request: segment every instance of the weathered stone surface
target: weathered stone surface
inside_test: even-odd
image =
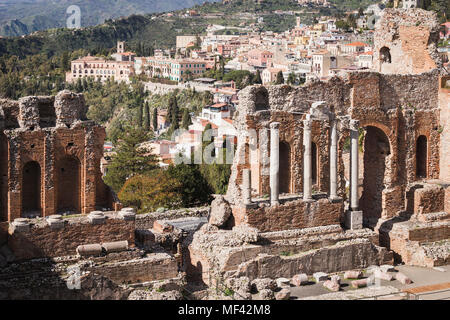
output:
[[[391,281],[393,278],[393,276],[388,273],[384,272],[380,270],[376,270],[373,274],[376,279],[379,279],[387,281]]]
[[[76,248],[76,250],[77,254],[83,257],[96,256],[100,256],[102,253],[102,246],[99,244],[88,244],[86,245],[81,245]]]
[[[409,277],[404,274],[400,272],[396,272],[398,273],[395,273],[395,279],[402,283],[403,284],[408,284],[412,283],[412,281]]]
[[[340,276],[338,275],[332,275],[330,278],[331,281],[336,283],[339,284],[340,284],[341,280]]]
[[[290,285],[290,280],[287,278],[283,278],[283,277],[281,278],[277,278],[276,281],[277,287],[281,288],[284,287],[289,287]]]
[[[390,265],[381,265],[380,268],[381,271],[384,272],[391,272],[395,271],[395,270],[394,266]]]
[[[267,289],[271,290],[275,290],[277,288],[277,284],[275,280],[268,278],[265,278],[261,279],[255,279],[251,282],[252,286],[252,289],[259,292],[259,291]]]
[[[275,298],[274,292],[272,290],[268,289],[261,289],[258,294],[259,300],[274,300]]]
[[[278,300],[289,300],[290,298],[290,290],[288,289],[283,288],[278,292],[275,293],[275,299]]]
[[[344,273],[344,279],[358,279],[362,277],[362,273],[361,271],[353,270],[349,270]]]
[[[304,274],[298,274],[293,276],[292,280],[292,284],[295,286],[300,286],[305,285],[309,283],[309,279],[307,275],[303,273]]]
[[[152,291],[140,290],[135,290],[129,294],[128,299],[129,300],[183,300],[183,296],[180,292],[175,290],[171,291],[163,292]]]
[[[120,241],[112,242],[102,243],[102,247],[105,249],[106,253],[120,252],[128,250],[128,241],[124,240],[125,241]]]
[[[313,274],[314,279],[315,277],[316,282],[320,282],[328,280],[328,274],[323,272],[317,272]]]
[[[209,223],[218,227],[222,227],[225,225],[232,213],[231,207],[227,200],[222,196],[216,196],[216,198],[212,201],[211,205],[211,209],[209,219]]]
[[[352,287],[356,288],[360,288],[368,286],[370,283],[370,282],[367,277],[366,279],[355,280],[351,281],[351,283]]]
[[[326,280],[323,284],[323,286],[331,291],[336,292],[340,290],[340,286],[338,282],[330,280]]]
[[[227,288],[231,289],[235,292],[237,292],[241,294],[246,294],[250,292],[251,290],[251,285],[250,281],[248,277],[241,277],[239,278],[229,278],[225,279],[224,283]]]
[[[240,225],[233,227],[232,231],[235,237],[239,239],[244,243],[254,243],[258,241],[258,233],[259,233],[257,229],[246,225]]]

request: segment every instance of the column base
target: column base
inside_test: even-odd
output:
[[[278,200],[277,200],[272,201],[271,199],[270,204],[272,206],[278,206],[280,204]]]
[[[363,211],[349,211],[349,210],[345,212],[345,226],[349,229],[353,230],[362,229],[363,227]]]
[[[336,196],[330,196],[329,198],[330,202],[335,203],[340,202],[344,199],[342,197]]]

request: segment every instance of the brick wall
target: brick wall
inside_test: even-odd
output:
[[[67,219],[64,228],[58,229],[53,229],[44,221],[37,222],[33,224],[29,232],[25,232],[13,231],[11,227],[8,241],[8,245],[13,252],[17,260],[22,260],[43,257],[54,257],[68,255],[75,255],[77,246],[84,244],[89,244],[127,240],[130,246],[134,246],[134,235],[135,225],[134,221],[125,221],[118,218],[111,217],[106,219],[104,224],[91,224],[86,217]]]
[[[275,231],[300,228],[305,228],[337,224],[341,223],[343,214],[343,202],[332,203],[327,199],[321,199],[309,203],[299,200],[292,201],[278,206],[267,207],[263,207],[255,209],[247,209],[233,208],[233,214],[236,224],[245,223],[257,228],[262,232]]]
[[[159,280],[176,278],[178,274],[178,265],[176,260],[168,254],[162,253],[155,254],[151,254],[145,258],[106,264],[94,267],[91,270],[96,273],[104,276],[119,284],[124,283],[133,283]]]
[[[444,210],[445,191],[441,186],[436,186],[432,188],[424,188],[415,190],[414,195],[414,214],[422,214],[445,211]]]

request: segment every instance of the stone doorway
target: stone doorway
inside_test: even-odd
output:
[[[81,195],[80,184],[81,178],[80,161],[74,157],[66,157],[58,162],[57,171],[58,178],[57,179],[58,184],[57,195],[57,212],[60,213],[72,214],[81,212]]]
[[[280,194],[283,193],[291,193],[291,172],[290,174],[291,166],[291,154],[290,145],[284,141],[280,141],[279,150],[280,163],[279,186],[279,190]]]
[[[389,170],[387,163],[388,163],[388,157],[390,154],[390,144],[388,138],[382,130],[373,126],[367,126],[365,130],[363,148],[364,152],[363,161],[363,189],[359,204],[364,216],[364,224],[369,227],[375,227],[382,214],[382,199],[383,191],[386,187],[386,180]]]
[[[22,171],[22,217],[33,217],[41,215],[41,169],[39,163],[35,161],[30,161],[25,164]]]

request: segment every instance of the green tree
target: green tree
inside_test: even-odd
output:
[[[127,180],[118,195],[119,199],[125,206],[136,208],[138,213],[145,213],[155,211],[158,207],[163,207],[171,209],[178,208],[182,205],[182,185],[179,180],[171,176],[164,170],[156,169],[152,171],[151,175],[136,175]]]
[[[188,130],[189,126],[190,125],[192,124],[191,117],[188,109],[186,107],[183,111],[182,122],[182,128]]]
[[[158,121],[157,116],[158,118],[158,111],[157,107],[154,107],[153,110],[153,114],[152,118],[153,128],[155,131],[158,130]]]
[[[147,131],[151,130],[150,129],[150,113],[148,101],[146,101],[144,105],[144,129]]]
[[[195,164],[180,164],[175,166],[171,165],[167,170],[170,177],[178,180],[181,184],[179,191],[182,199],[181,206],[186,207],[196,206],[208,203],[212,200],[212,196],[213,191],[202,175],[199,169],[199,166]]]
[[[127,127],[120,136],[120,139],[116,154],[112,158],[110,165],[108,167],[108,171],[104,179],[106,184],[108,184],[114,191],[119,192],[126,181],[128,179],[138,174],[146,174],[158,167],[155,155],[149,154],[149,150],[140,146],[140,144],[148,139],[147,133],[142,128]]]
[[[282,84],[284,83],[284,79],[282,71],[279,71],[277,74],[275,84]]]
[[[287,83],[291,85],[296,83],[296,77],[294,73],[292,72],[291,72],[288,77],[287,82]]]
[[[259,70],[258,69],[255,75],[254,81],[252,81],[256,84],[262,84],[262,82],[261,75]]]

